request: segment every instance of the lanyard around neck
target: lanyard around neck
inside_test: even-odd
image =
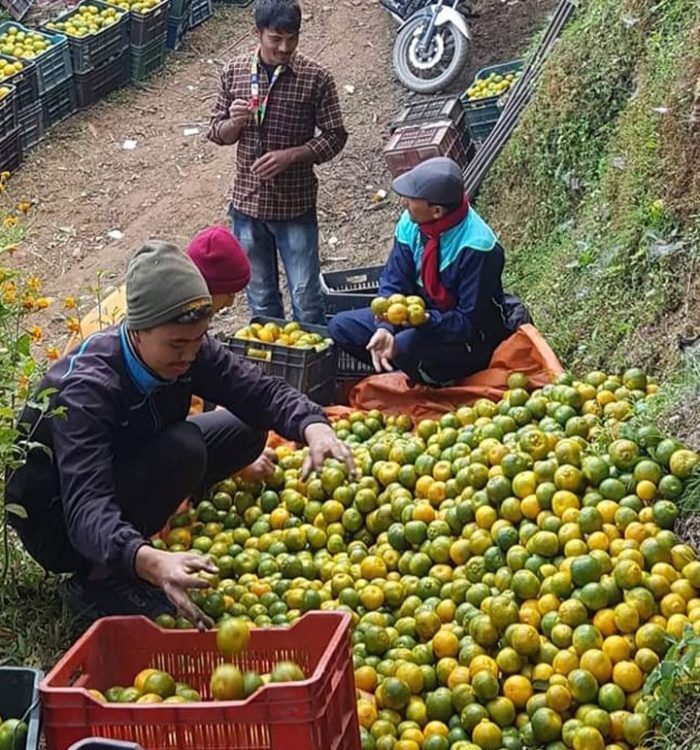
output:
[[[258,128],[261,128],[266,114],[270,94],[277,81],[284,70],[284,65],[278,65],[276,66],[270,79],[268,89],[266,94],[261,101],[260,96],[259,51],[254,54],[251,64],[251,100],[250,104],[252,112]]]

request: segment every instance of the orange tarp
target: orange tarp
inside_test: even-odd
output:
[[[551,381],[564,370],[555,354],[534,326],[525,324],[498,346],[493,355],[488,369],[474,374],[453,386],[441,388],[433,388],[422,385],[410,385],[404,373],[390,373],[372,376],[361,381],[350,393],[349,402],[351,408],[361,410],[379,409],[385,414],[407,414],[415,419],[432,418],[481,398],[499,400],[507,388],[507,376],[514,371],[526,373],[531,387],[542,387]]]

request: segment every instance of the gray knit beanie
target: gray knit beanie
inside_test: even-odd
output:
[[[127,324],[131,330],[144,330],[171,322],[188,311],[213,304],[205,281],[198,269],[185,253],[172,244],[156,240],[149,240],[133,257],[128,266],[126,280]]]

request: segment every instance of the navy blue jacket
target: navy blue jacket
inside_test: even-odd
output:
[[[471,206],[465,219],[440,237],[440,279],[457,303],[453,310],[441,311],[428,296],[421,281],[421,261],[426,240],[418,224],[412,221],[407,211],[400,218],[395,231],[394,245],[380,279],[379,295],[385,297],[395,293],[421,296],[425,301],[430,315],[424,329],[434,334],[435,339],[447,343],[480,343],[484,340],[497,343],[508,335],[504,321],[504,296],[501,279],[504,263],[504,252],[491,229]],[[387,323],[380,324],[393,331],[394,327]]]
[[[70,543],[79,554],[93,563],[118,568],[132,576],[134,556],[144,541],[140,533],[123,518],[116,500],[113,466],[114,455],[148,441],[169,426],[187,419],[192,395],[225,407],[253,428],[272,429],[290,440],[303,441],[304,430],[310,423],[326,421],[323,410],[281,379],[265,376],[257,366],[237,356],[214,338],[206,335],[193,365],[185,375],[168,382],[155,377],[136,358],[123,324],[93,335],[50,369],[37,390],[52,388],[51,407],[65,407],[65,416],[40,419],[31,439],[49,447],[51,456],[39,449],[31,450],[26,464],[15,473],[7,487],[8,499],[25,507],[29,519],[23,520],[11,515],[12,522],[26,527],[42,523],[42,510],[60,501]],[[38,412],[28,408],[19,420],[31,427],[37,422]]]

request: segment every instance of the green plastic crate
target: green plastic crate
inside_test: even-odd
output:
[[[132,46],[129,51],[129,75],[131,83],[137,83],[147,78],[152,74],[162,68],[165,62],[166,54],[165,35],[160,38],[154,40],[148,44],[141,47]]]
[[[38,689],[39,683],[43,676],[39,670],[22,667],[0,667],[0,715],[4,718],[14,718],[24,720],[28,726],[28,731],[25,750],[38,750],[40,741],[40,730],[41,712]]]
[[[501,100],[504,95],[487,97],[471,101],[464,94],[462,98],[472,140],[479,142],[484,140],[490,133],[500,116],[502,109]],[[521,71],[523,67],[523,60],[513,60],[482,68],[475,75],[474,82],[488,78],[493,73],[501,75]]]

